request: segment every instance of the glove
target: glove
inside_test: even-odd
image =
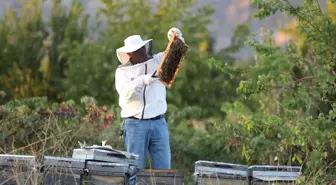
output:
[[[174,32],[176,33],[177,37],[178,38],[183,42],[185,42],[183,37],[182,36],[182,32],[177,28],[174,27],[172,28],[168,31],[167,37],[168,35],[168,40],[170,41],[172,37]]]
[[[147,74],[149,75],[145,75],[144,78],[144,84],[147,86],[151,85],[151,84],[159,79],[160,78],[154,77],[153,78],[153,74]]]

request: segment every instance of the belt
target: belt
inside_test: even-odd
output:
[[[162,115],[157,116],[152,118],[141,119],[134,117],[128,117],[125,119],[130,119],[143,120],[158,120],[164,118],[164,116]]]

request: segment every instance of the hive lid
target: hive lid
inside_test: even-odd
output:
[[[207,161],[201,160],[196,162],[195,161],[195,165],[196,167],[201,166],[203,166],[217,168],[224,168],[236,170],[248,170],[248,166],[246,165],[237,164],[229,163],[219,162],[211,161]]]
[[[83,152],[87,151],[89,153],[95,152],[98,153],[104,153],[110,156],[123,157],[130,159],[133,159],[138,160],[138,155],[115,149],[113,149],[110,145],[106,145],[106,141],[102,141],[102,145],[96,145],[88,146],[85,141],[84,143],[78,142],[80,146],[80,148],[78,149],[74,149],[73,157],[76,151],[77,152]]]
[[[0,165],[5,166],[23,165],[37,165],[36,157],[35,156],[23,155],[14,155],[4,154],[0,154]]]
[[[301,167],[299,166],[281,166],[261,165],[254,165],[249,167],[250,172],[252,177],[260,180],[267,181],[295,181],[301,174]]]
[[[113,149],[104,148],[98,147],[86,147],[82,149],[74,149],[73,152],[73,158],[77,158],[75,157],[80,154],[93,155],[94,153],[98,154],[102,154],[107,156],[131,159],[135,159],[136,160],[138,159],[138,155],[131,153],[126,152]]]
[[[23,160],[35,160],[36,158],[35,156],[25,155],[16,155],[4,154],[0,154],[0,159],[8,159]]]
[[[195,164],[195,174],[193,175],[200,175],[207,174],[205,175],[219,174],[235,176],[248,177],[248,167],[247,165],[243,165],[230,163],[217,162],[209,161],[197,161]]]

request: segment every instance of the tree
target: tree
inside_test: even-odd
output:
[[[247,162],[251,164],[259,163],[264,164],[285,164],[304,165],[305,173],[304,178],[316,178],[314,182],[307,180],[311,183],[328,183],[328,177],[331,177],[333,162],[336,154],[335,141],[336,130],[335,121],[336,106],[335,101],[336,78],[335,71],[335,41],[336,27],[331,18],[322,12],[317,1],[304,1],[297,7],[292,6],[288,0],[272,1],[255,0],[253,4],[260,9],[254,16],[261,19],[267,17],[278,11],[294,16],[297,21],[297,33],[304,38],[304,44],[299,47],[294,43],[289,43],[284,49],[276,45],[271,32],[266,32],[261,40],[251,38],[247,43],[256,52],[256,63],[243,74],[249,78],[240,82],[237,92],[245,98],[258,103],[259,108],[254,111],[238,102],[226,106],[231,109],[228,117],[235,118],[239,126],[238,135],[232,137],[233,141],[241,141],[240,149]],[[232,132],[229,120],[219,123],[224,128],[226,133]],[[316,176],[308,177],[311,171]],[[238,136],[243,135],[243,140]]]
[[[30,2],[33,6],[24,6],[21,10],[21,17],[13,10],[8,9],[3,19],[0,24],[0,38],[1,42],[0,47],[0,73],[1,87],[7,90],[9,98],[20,97],[28,97],[44,95],[46,91],[47,80],[39,70],[40,64],[44,56],[43,42],[47,34],[42,17],[41,8],[42,4],[40,0],[34,0]]]
[[[87,23],[88,17],[83,15],[83,9],[81,4],[77,1],[73,1],[68,13],[61,5],[61,0],[57,0],[53,1],[50,24],[43,20],[43,2],[39,0],[24,1],[19,15],[15,10],[8,9],[6,14],[0,25],[1,49],[0,58],[1,62],[0,77],[2,88],[6,89],[9,99],[14,98],[18,98],[40,96],[47,96],[52,100],[60,100],[60,92],[64,92],[61,83],[69,56],[67,53],[69,47],[75,42],[80,42],[84,40],[87,34]]]
[[[66,76],[66,71],[69,65],[70,59],[72,57],[70,52],[72,47],[76,47],[77,44],[81,44],[85,42],[88,38],[89,32],[88,23],[89,19],[89,15],[84,13],[83,6],[81,2],[77,0],[72,1],[72,3],[68,12],[64,10],[66,9],[61,5],[62,0],[54,0],[51,15],[51,20],[49,21],[49,25],[52,31],[49,36],[48,55],[49,61],[51,68],[51,74],[52,78],[50,81],[50,87],[55,89],[55,93],[48,96],[52,99],[56,100],[60,100],[64,99],[62,92],[69,87],[64,87],[63,81],[65,80]]]

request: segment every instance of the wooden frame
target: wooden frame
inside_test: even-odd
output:
[[[161,59],[160,63],[155,74],[155,76],[156,76],[160,77],[164,69],[161,67],[167,62],[166,60],[170,55],[174,55],[171,50],[172,44],[177,40],[181,42],[183,44],[184,48],[182,55],[183,56],[179,59],[179,63],[175,70],[174,74],[170,81],[165,81],[160,78],[160,82],[166,86],[166,87],[171,88],[172,85],[178,73],[184,58],[186,54],[189,47],[177,37],[176,33],[174,33],[172,37],[172,38],[168,44],[163,56]]]

